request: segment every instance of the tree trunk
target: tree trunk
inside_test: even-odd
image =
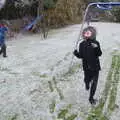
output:
[[[38,11],[37,12],[39,17],[42,13],[43,15],[44,8],[44,4],[43,0],[39,0],[38,3]]]
[[[45,23],[46,19],[45,21],[44,8],[44,1],[43,0],[39,0],[38,3],[39,4],[38,7],[38,16],[39,16],[43,15],[42,16],[41,24],[43,37],[46,38],[46,21]]]

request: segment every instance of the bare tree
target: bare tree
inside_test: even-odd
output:
[[[47,37],[46,30],[47,29],[46,26],[46,22],[44,8],[44,1],[43,0],[39,0],[38,3],[38,14],[36,15],[41,16],[42,16],[41,24],[42,28],[43,36],[45,39]]]

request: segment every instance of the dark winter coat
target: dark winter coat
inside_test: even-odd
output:
[[[95,40],[84,40],[84,41],[80,43],[79,48],[79,53],[76,49],[74,52],[74,54],[77,58],[81,58],[83,63],[83,70],[87,70],[98,71],[101,69],[99,58],[100,55],[101,57],[102,53],[99,42]]]

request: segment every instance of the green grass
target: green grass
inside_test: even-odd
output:
[[[71,115],[64,120],[73,120],[78,116],[75,114],[73,114]]]
[[[51,101],[53,102],[49,105],[50,113],[54,113],[56,104],[56,101],[54,100]]]
[[[64,96],[61,90],[59,90],[61,89],[57,87],[57,82],[55,77],[53,77],[53,81],[55,88],[59,95],[61,101],[62,100],[64,99]]]
[[[51,81],[48,81],[49,87],[51,92],[55,91],[54,90],[53,86]]]
[[[116,55],[114,56],[113,56],[112,60],[112,64],[109,72],[105,86],[105,88],[103,92],[102,97],[99,103],[99,105],[94,108],[92,108],[91,112],[90,110],[90,114],[87,119],[88,120],[108,120],[108,116],[109,118],[112,112],[113,112],[116,107],[115,101],[116,102],[117,91],[118,83],[120,79],[119,72],[120,74],[119,70],[120,72],[120,57]],[[109,116],[104,115],[103,110],[104,110],[104,106],[106,103],[106,102],[108,98],[107,109],[106,107],[107,113]]]
[[[65,118],[68,113],[68,109],[62,109],[58,114],[58,119],[62,119],[65,120]]]
[[[75,119],[77,116],[77,114],[73,114],[69,112],[72,108],[72,105],[70,104],[65,108],[60,110],[60,112],[58,114],[58,119],[67,120],[75,120]]]
[[[118,83],[120,79],[120,55],[119,57],[115,56],[119,59],[118,60],[114,74],[114,81],[110,84],[112,84],[112,88],[111,88],[109,102],[108,106],[109,112],[115,111],[114,110],[116,107],[116,103],[115,105],[116,100],[117,92]]]
[[[17,120],[18,115],[16,113],[15,115],[9,118],[8,120]]]

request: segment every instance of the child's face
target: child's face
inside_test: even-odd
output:
[[[83,37],[87,40],[91,38],[92,34],[92,33],[89,29],[87,32],[86,30],[83,34]]]

